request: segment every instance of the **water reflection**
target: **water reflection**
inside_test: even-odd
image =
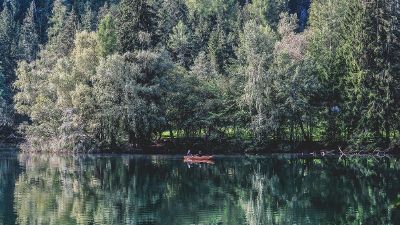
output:
[[[13,196],[15,180],[18,175],[18,163],[15,154],[6,154],[0,155],[0,224],[15,224],[15,218],[13,215]]]
[[[323,159],[299,158],[283,156],[257,157],[231,157],[217,158],[214,164],[186,165],[180,157],[160,156],[102,156],[67,157],[38,155],[18,155],[18,161],[23,170],[15,181],[14,193],[5,193],[14,196],[13,207],[17,224],[192,224],[351,224],[395,224],[399,221],[398,196],[400,192],[400,167],[398,159],[350,158],[339,160],[335,158]],[[2,176],[0,180],[0,200],[3,192],[13,191],[4,187],[4,180],[11,180]],[[0,215],[7,215],[8,208],[0,206]],[[12,221],[7,221],[0,217],[0,224],[11,224]],[[1,174],[8,169],[0,166]]]

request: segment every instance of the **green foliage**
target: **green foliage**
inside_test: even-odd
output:
[[[100,22],[97,34],[100,51],[100,54],[104,57],[112,54],[116,49],[116,43],[117,39],[116,34],[116,29],[115,24],[113,19],[110,15],[106,15]]]
[[[201,1],[191,0],[186,0],[185,3],[188,9],[189,13],[193,16],[193,15],[197,15],[204,18],[210,18],[214,17],[219,14],[219,15],[223,15],[224,13],[228,12],[229,9],[236,4],[236,1],[232,0],[205,0]]]
[[[274,123],[271,121],[275,119],[271,113],[268,110],[274,107],[273,103],[274,93],[272,82],[272,74],[268,71],[273,61],[273,50],[276,40],[276,35],[270,27],[261,25],[252,19],[244,25],[243,32],[240,37],[240,43],[237,54],[241,66],[240,71],[245,77],[245,83],[243,93],[243,98],[250,109],[252,120],[251,126],[257,136],[260,140],[267,137],[271,131],[275,131]]]
[[[169,39],[172,32],[172,29],[176,26],[179,21],[187,21],[187,9],[185,4],[185,0],[163,0],[159,1],[155,1],[154,5],[158,20],[156,21],[157,27],[156,35],[159,40],[159,44],[166,45]]]
[[[73,46],[75,35],[77,28],[77,19],[76,15],[73,11],[71,12],[67,11],[67,6],[65,6],[61,0],[56,0],[53,7],[52,12],[52,16],[50,19],[50,26],[48,32],[48,39],[49,37],[48,43],[46,47],[48,47],[51,53],[56,55],[56,57],[61,57],[69,54]]]
[[[85,4],[84,9],[84,13],[82,17],[81,15],[81,20],[82,28],[85,30],[90,31],[94,31],[96,28],[96,16],[94,12],[92,10],[90,5],[90,1],[87,1]]]
[[[17,35],[18,25],[14,19],[14,12],[11,5],[5,2],[4,7],[0,14],[0,67],[2,68],[2,72],[4,76],[5,82],[3,97],[9,102],[12,97],[10,83],[12,83],[14,76],[14,72],[15,60],[17,56],[17,47],[18,41]]]
[[[29,117],[29,122],[22,123],[20,128],[32,148],[54,151],[71,149],[76,152],[89,151],[96,147],[132,146],[150,143],[166,130],[179,132],[179,136],[203,136],[206,141],[214,137],[221,141],[228,137],[249,137],[262,146],[273,143],[319,141],[331,146],[342,144],[357,148],[394,146],[399,142],[400,124],[400,79],[398,75],[400,50],[399,45],[399,1],[326,0],[312,1],[308,26],[303,31],[295,15],[289,15],[289,0],[222,1],[173,0],[69,1],[56,0],[52,1],[37,1],[37,11],[34,3],[20,3],[16,1],[6,2],[0,14],[0,64],[3,70],[4,80],[1,90],[1,108],[10,108],[13,95],[16,112]],[[16,70],[15,95],[12,87]]]
[[[99,113],[99,121],[101,125],[101,132],[106,142],[112,146],[119,142],[124,142],[120,138],[128,137],[129,143],[135,144],[149,141],[152,135],[155,131],[159,131],[165,121],[162,111],[160,109],[160,98],[164,89],[162,82],[164,76],[168,73],[170,66],[166,57],[161,53],[146,51],[141,51],[131,55],[112,55],[101,61],[96,75],[93,79],[95,99],[100,108]]]
[[[359,62],[363,46],[359,44],[362,39],[360,27],[363,26],[362,8],[358,7],[359,0],[340,2],[335,8],[332,1],[321,1],[313,3],[311,7],[310,20],[310,29],[312,33],[308,50],[308,53],[315,64],[315,68],[321,85],[320,96],[318,100],[323,114],[323,120],[327,120],[327,125],[325,137],[328,142],[337,142],[343,140],[345,135],[340,128],[346,127],[346,122],[352,122],[359,114],[357,113],[347,117],[347,121],[342,121],[339,117],[344,116],[352,111],[345,106],[354,107],[353,103],[348,102],[346,103],[345,98],[357,98],[354,91],[347,89],[357,81],[348,81],[362,73]],[[331,111],[335,107],[342,109],[340,114]]]
[[[120,53],[131,52],[140,49],[145,49],[153,45],[155,40],[155,24],[154,17],[155,19],[154,11],[153,7],[149,1],[139,0],[121,0],[116,16],[116,31],[117,37],[118,49]]]
[[[298,34],[294,32],[297,22],[294,17],[288,19],[288,15],[283,14],[278,29],[281,39],[275,46],[274,61],[271,71],[272,77],[271,81],[273,84],[274,107],[269,109],[272,115],[276,115],[276,120],[279,125],[277,127],[281,139],[285,139],[294,140],[296,126],[300,129],[301,135],[303,139],[308,141],[312,139],[312,128],[315,123],[314,115],[316,115],[317,110],[314,109],[312,102],[313,97],[316,96],[319,90],[319,83],[315,73],[313,62],[304,55],[307,44],[307,32]],[[286,137],[284,126],[288,127],[289,133]]]
[[[193,136],[200,132],[203,128],[207,136],[211,135],[227,125],[224,120],[223,109],[223,89],[220,76],[213,67],[209,59],[205,53],[201,52],[196,59],[193,65],[188,72],[183,68],[176,68],[174,75],[169,78],[168,83],[169,89],[166,102],[167,110],[168,129],[173,130],[183,130],[189,136]]]
[[[288,11],[288,7],[289,1],[287,0],[253,0],[247,7],[248,16],[253,19],[260,23],[265,24],[263,25],[268,24],[271,26],[276,27],[278,24],[280,18],[280,14]]]
[[[399,50],[397,42],[398,34],[391,29],[396,26],[398,13],[392,4],[386,5],[379,1],[375,1],[367,3],[357,0],[335,3],[335,8],[332,1],[320,1],[312,4],[310,16],[310,21],[312,33],[309,51],[316,64],[319,76],[323,86],[323,93],[320,104],[328,109],[324,117],[328,122],[326,137],[330,139],[340,140],[352,138],[349,143],[354,143],[356,148],[360,148],[360,143],[375,143],[375,146],[388,146],[382,142],[388,143],[392,137],[392,132],[397,129],[397,108],[396,99],[398,84],[397,77],[393,72],[399,63],[394,60]],[[344,110],[339,117],[330,111],[335,105]]]
[[[1,70],[0,75],[0,127],[6,126],[11,124],[11,110],[9,104],[7,103],[4,93],[5,95],[6,88],[4,76]]]
[[[175,27],[173,27],[172,32],[169,38],[168,45],[168,46],[174,54],[177,60],[176,61],[182,65],[185,66],[189,65],[190,56],[192,49],[193,45],[192,40],[192,36],[190,32],[186,26],[182,21],[179,21]]]
[[[399,65],[398,58],[400,54],[400,49],[399,42],[400,34],[396,31],[400,25],[398,19],[400,14],[399,10],[398,1],[388,2],[377,0],[366,4],[366,13],[365,30],[366,34],[363,40],[364,48],[363,52],[364,56],[364,68],[365,73],[360,77],[361,98],[359,102],[361,116],[358,125],[359,130],[366,130],[372,133],[376,141],[385,138],[388,142],[391,138],[390,133],[394,130],[398,129],[399,124],[398,115],[399,103],[398,99],[400,91],[400,78],[398,73]]]
[[[32,1],[31,5],[24,19],[23,24],[21,28],[19,39],[19,46],[20,56],[19,58],[26,61],[30,62],[34,60],[39,50],[39,38],[38,34],[36,30],[36,25],[35,18],[36,6],[34,1]]]

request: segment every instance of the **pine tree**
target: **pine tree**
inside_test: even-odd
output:
[[[288,12],[289,7],[288,9],[289,0],[251,0],[251,4],[247,4],[245,9],[246,9],[247,16],[251,18],[248,19],[253,19],[262,24],[271,26],[272,27],[277,27],[280,17],[279,17],[281,13]]]
[[[30,62],[34,60],[39,50],[39,38],[36,29],[35,16],[36,10],[36,6],[34,1],[32,1],[32,2],[29,9],[26,14],[25,18],[22,25],[19,40],[19,58],[26,61]]]
[[[62,33],[62,39],[64,39],[66,41],[62,43],[65,44],[66,48],[66,49],[71,50],[74,46],[74,44],[75,36],[77,32],[79,27],[79,23],[77,15],[75,12],[76,11],[71,11],[68,15],[68,17]],[[72,40],[72,42],[68,42],[71,40]]]
[[[155,44],[156,38],[154,33],[156,25],[154,20],[155,16],[154,10],[148,1],[142,0],[122,0],[119,6],[116,18],[116,31],[117,37],[118,49],[120,53],[131,52],[140,49],[145,49]]]
[[[39,42],[40,44],[44,44],[47,42],[48,38],[48,28],[50,24],[49,22],[49,18],[51,17],[52,8],[53,4],[53,0],[40,0],[38,1],[34,1],[36,2],[37,12],[35,16],[36,19],[37,31],[39,38]]]
[[[53,53],[57,56],[66,56],[72,49],[74,41],[77,28],[77,19],[76,15],[73,10],[72,12],[67,12],[67,7],[63,4],[62,0],[55,0],[52,12],[52,16],[50,19],[50,26],[48,32],[48,36],[49,38],[47,48],[50,48]]]
[[[162,0],[156,8],[157,14],[157,35],[159,38],[159,42],[167,46],[167,43],[174,27],[178,24],[179,21],[186,21],[187,16],[185,2],[184,0]]]
[[[174,55],[178,63],[182,65],[187,67],[189,65],[190,61],[190,57],[193,45],[192,41],[192,36],[189,29],[186,26],[182,21],[179,21],[177,25],[172,29],[172,33],[170,35],[168,43],[168,46]]]
[[[400,91],[399,89],[400,79],[398,72],[400,65],[399,61],[400,51],[400,34],[398,33],[400,12],[399,11],[399,1],[374,0],[366,3],[366,24],[365,31],[366,35],[364,41],[365,46],[364,57],[364,66],[366,71],[361,84],[362,94],[360,126],[360,130],[366,130],[372,134],[374,142],[379,143],[383,138],[388,142],[391,137],[391,130],[399,129],[398,124],[399,124],[398,113],[400,106],[398,99]]]
[[[21,15],[23,11],[24,6],[23,8],[22,6],[21,8],[21,4],[23,6],[24,2],[24,0],[6,0],[8,1],[3,1],[3,3],[8,5],[9,8],[9,10],[10,8],[14,15],[14,18],[18,20],[18,19],[22,17],[23,19],[23,15]]]
[[[11,5],[5,2],[3,7],[4,7],[3,11],[0,14],[0,66],[3,70],[6,86],[6,91],[4,92],[4,96],[7,101],[10,101],[12,97],[11,90],[11,84],[13,81],[15,76],[14,72],[17,50],[17,33],[18,27],[14,19],[14,13],[12,9]]]
[[[114,21],[111,15],[106,15],[100,22],[97,34],[100,54],[104,57],[110,55],[116,51],[116,39],[117,41],[116,33],[116,29]]]
[[[0,69],[0,127],[5,126],[10,124],[10,108],[5,98],[5,92],[8,91],[8,90],[6,86],[4,76],[2,71]]]
[[[342,98],[341,122],[343,131],[347,139],[352,139],[353,145],[355,140],[356,138],[358,142],[362,142],[364,132],[363,123],[361,119],[362,114],[365,113],[362,105],[363,99],[363,78],[366,74],[363,56],[365,50],[365,46],[364,42],[365,38],[365,15],[366,17],[365,7],[361,0],[353,0],[347,2],[342,24],[340,25],[343,34],[340,42],[340,46],[337,50],[337,58],[341,59],[342,63],[337,65],[341,65],[343,69],[343,78],[341,82]],[[334,114],[336,113],[331,113],[331,119]]]
[[[104,5],[99,8],[97,15],[97,20],[100,24],[100,21],[106,17],[108,14],[109,16],[111,9],[110,11],[110,7],[107,1],[106,3],[105,1]]]
[[[346,93],[345,80],[347,79],[350,68],[350,63],[358,63],[350,58],[353,57],[361,57],[355,53],[356,48],[348,47],[351,42],[345,43],[350,39],[355,41],[360,39],[355,32],[357,31],[356,27],[352,28],[353,23],[346,23],[342,21],[352,22],[353,18],[353,14],[359,13],[350,5],[360,0],[349,1],[347,0],[341,0],[337,2],[327,0],[322,1],[313,1],[311,7],[309,20],[311,35],[308,48],[308,53],[314,63],[318,78],[321,83],[321,88],[319,92],[319,103],[323,117],[322,119],[327,122],[325,130],[325,140],[329,142],[337,142],[344,138],[342,129],[344,125],[341,123],[340,116],[342,116],[333,110],[337,108],[342,109],[345,103]],[[360,17],[357,14],[355,18]]]
[[[221,73],[224,73],[227,66],[228,62],[231,57],[233,57],[233,47],[232,43],[230,43],[232,36],[228,34],[227,36],[226,32],[222,29],[222,25],[218,24],[216,28],[211,32],[210,37],[208,43],[208,50],[212,64],[217,71]]]
[[[68,17],[67,7],[63,4],[63,1],[59,0],[55,0],[53,4],[53,7],[51,13],[51,17],[49,21],[50,27],[48,31],[49,42],[54,42],[54,40],[52,39],[57,39],[57,36],[61,33],[66,21]]]
[[[81,21],[82,29],[85,30],[90,31],[94,31],[96,28],[96,20],[95,22],[96,17],[90,6],[90,1],[87,1],[84,6],[84,13],[81,17]]]

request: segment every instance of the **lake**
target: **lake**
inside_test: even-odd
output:
[[[31,155],[8,153],[0,153],[0,224],[135,224],[139,225],[162,224],[169,225],[202,224],[250,225],[265,224],[400,224],[400,164],[397,158],[384,158],[362,157],[343,158],[335,157],[315,158],[299,157],[291,155],[249,156],[218,156],[213,160],[213,164],[190,164],[183,162],[182,156],[140,155],[99,155],[69,156]]]

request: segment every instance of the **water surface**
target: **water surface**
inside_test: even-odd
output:
[[[190,164],[184,163],[181,156],[131,156],[127,155],[109,156],[65,156],[0,154],[0,224],[129,224],[140,225],[161,224],[170,225],[201,224],[224,224],[229,225],[252,224],[400,224],[400,165],[398,158],[324,158],[320,159],[295,157],[290,155],[217,157],[212,164]]]

